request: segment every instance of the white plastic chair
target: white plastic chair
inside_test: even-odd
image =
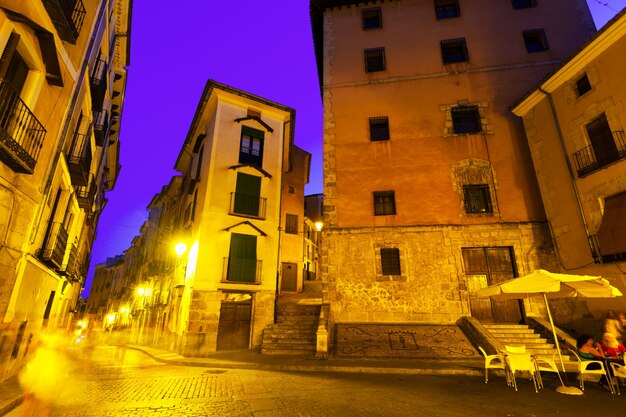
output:
[[[585,375],[598,375],[601,377],[603,374],[608,382],[611,394],[614,394],[614,392],[612,380],[608,372],[607,372],[603,361],[597,360],[590,360],[582,361],[578,353],[570,349],[571,356],[574,356],[578,362],[578,368],[580,384],[580,388],[584,391],[584,383]],[[594,365],[592,369],[589,369],[590,365]]]
[[[537,369],[534,361],[530,354],[524,350],[526,350],[524,346],[505,346],[507,355],[506,358],[507,365],[510,371],[510,376],[515,389],[517,392],[517,385],[515,376],[517,372],[526,372],[529,374],[534,386],[536,392],[537,394],[540,384],[537,378]]]
[[[621,395],[620,388],[620,384],[619,379],[623,379],[626,380],[626,368],[625,366],[615,362],[609,362],[609,364],[613,373],[613,377],[611,379],[611,384],[615,392],[619,395]]]
[[[538,380],[540,388],[543,388],[543,383],[541,375],[541,372],[552,372],[556,373],[560,381],[562,386],[564,385],[563,381],[556,363],[558,353],[555,351],[552,356],[552,359],[544,356],[534,356],[535,363],[538,373]]]
[[[505,361],[504,356],[500,354],[488,355],[483,348],[479,346],[478,348],[484,356],[485,360],[485,383],[488,383],[488,369],[501,369],[506,372],[506,365]]]

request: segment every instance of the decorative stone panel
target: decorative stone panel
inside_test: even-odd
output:
[[[451,173],[452,177],[452,188],[459,193],[461,204],[461,209],[460,216],[469,217],[499,217],[499,212],[496,195],[497,183],[492,165],[488,161],[479,159],[467,159],[458,162],[453,165]],[[486,184],[489,186],[492,213],[467,213],[465,206],[465,201],[463,191],[463,185]]]

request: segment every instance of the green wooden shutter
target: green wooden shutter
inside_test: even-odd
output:
[[[261,177],[241,173],[237,173],[237,179],[234,204],[234,211],[236,214],[240,214],[258,217],[259,215],[260,197],[261,181]]]
[[[0,77],[5,77],[10,63],[16,51],[17,45],[21,36],[16,33],[12,32],[2,54],[0,58]]]
[[[257,237],[253,235],[248,235],[233,233],[231,236],[228,269],[228,281],[251,282],[256,282],[256,249]]]

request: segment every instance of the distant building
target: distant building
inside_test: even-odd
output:
[[[526,91],[595,32],[592,18],[584,0],[518,1],[431,1],[413,0],[374,2],[335,0],[311,0],[311,15],[324,113],[324,188],[323,279],[333,323],[454,323],[463,315],[491,321],[518,322],[524,314],[537,313],[533,303],[497,303],[475,298],[476,289],[527,273],[537,268],[559,269],[522,125],[508,110]]]
[[[124,95],[129,55],[131,0],[103,0],[47,1],[0,0],[0,184],[0,276],[0,308],[2,341],[0,345],[0,380],[13,376],[21,367],[42,329],[68,329],[84,283],[98,219],[106,202],[105,193],[114,186],[119,170],[119,127]]]
[[[515,114],[522,117],[544,206],[554,241],[555,250],[561,269],[573,274],[602,275],[626,294],[626,156],[626,138],[624,134],[626,119],[626,88],[623,71],[626,64],[626,12],[622,11],[599,32],[573,55],[531,89],[512,109]],[[589,309],[599,318],[609,307],[621,312],[626,309],[626,302],[621,297],[613,300],[588,300]]]

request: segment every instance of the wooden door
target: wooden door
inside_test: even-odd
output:
[[[297,263],[282,263],[281,284],[281,291],[297,291]]]
[[[474,295],[478,289],[514,278],[516,274],[512,248],[508,247],[484,247],[482,248],[463,248],[462,250],[468,290],[470,294],[470,308],[473,316],[480,320],[500,322],[520,322],[522,314],[519,300],[496,301],[488,299],[479,299]]]
[[[223,300],[221,304],[220,314],[217,339],[217,350],[249,349],[249,344],[251,325],[251,311],[252,301],[250,295],[240,300]]]

